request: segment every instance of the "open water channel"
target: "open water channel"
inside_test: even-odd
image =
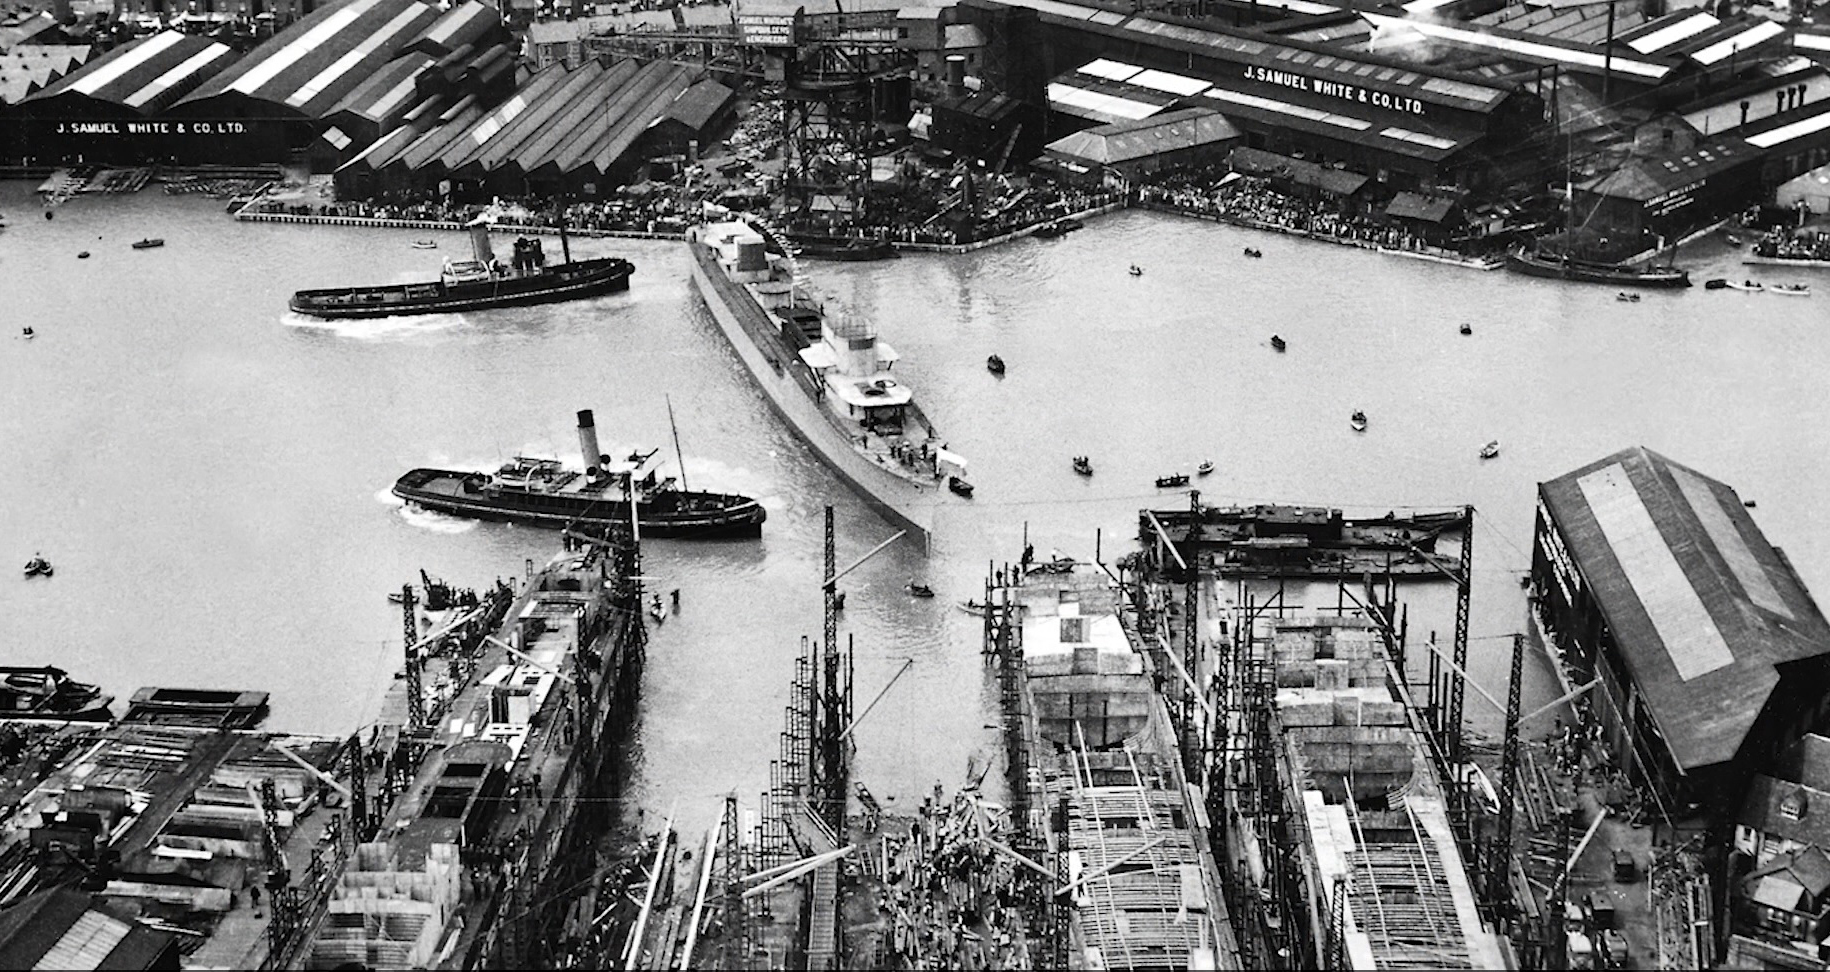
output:
[[[373,719],[402,647],[398,610],[384,599],[423,568],[462,586],[480,586],[556,552],[556,533],[409,513],[386,492],[399,473],[419,464],[487,467],[526,451],[575,460],[574,411],[593,407],[606,451],[669,445],[666,399],[672,397],[691,486],[758,494],[771,511],[761,541],[646,544],[647,573],[682,593],[681,611],[652,633],[635,795],[646,810],[708,827],[721,794],[763,789],[800,640],[819,637],[822,506],[837,504],[842,564],[893,532],[849,494],[769,411],[691,289],[680,243],[575,241],[576,255],[624,254],[638,266],[628,294],[557,307],[328,325],[289,315],[285,298],[300,287],[425,278],[464,241],[440,233],[441,252],[409,248],[424,232],[234,223],[215,202],[156,194],[72,200],[47,221],[25,182],[0,188],[0,491],[0,591],[0,658],[59,665],[121,697],[148,683],[271,690],[276,729],[345,734]],[[894,547],[849,577],[842,636],[855,639],[860,708],[911,657],[915,663],[859,729],[857,773],[879,796],[906,802],[997,752],[995,700],[978,655],[979,622],[953,605],[980,593],[989,562],[1016,560],[1026,528],[1036,547],[1089,558],[1099,529],[1108,558],[1130,549],[1139,508],[1186,503],[1151,480],[1211,457],[1219,471],[1196,482],[1207,502],[1303,502],[1360,511],[1475,504],[1474,673],[1497,693],[1504,685],[1503,635],[1520,628],[1536,484],[1626,446],[1644,445],[1737,487],[1813,589],[1830,592],[1830,432],[1824,388],[1830,357],[1830,273],[1810,298],[1696,289],[1620,304],[1610,289],[1478,272],[1149,213],[1124,212],[1058,241],[1027,240],[965,256],[911,255],[879,265],[808,264],[815,286],[878,325],[949,447],[969,457],[977,498],[939,520],[932,557]],[[1773,276],[1711,241],[1684,254],[1694,276]],[[56,564],[55,579],[23,581],[15,569],[36,550]],[[1444,598],[1412,630],[1453,628]],[[1097,475],[1083,480],[1068,468],[1070,455],[1091,455]],[[935,587],[933,601],[906,595],[911,577]],[[994,351],[1010,364],[1002,380],[983,367]],[[1364,435],[1347,426],[1356,407],[1372,419]],[[141,236],[164,237],[163,249],[131,251]],[[1486,463],[1475,454],[1491,438],[1505,451]]]

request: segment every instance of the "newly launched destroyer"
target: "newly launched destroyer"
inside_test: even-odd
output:
[[[767,512],[757,500],[741,495],[687,490],[672,477],[663,477],[647,466],[655,452],[637,452],[621,460],[600,453],[592,411],[578,412],[578,431],[585,470],[566,469],[558,460],[516,457],[493,474],[417,467],[399,478],[392,490],[395,496],[426,509],[464,517],[512,521],[556,528],[626,526],[634,519],[645,537],[713,538],[757,536]]]
[[[496,259],[488,237],[488,225],[480,219],[469,226],[473,248],[472,260],[446,261],[437,281],[296,291],[289,303],[292,312],[330,319],[355,319],[435,313],[451,313],[559,302],[603,295],[627,289],[634,267],[628,260],[615,257],[570,261],[568,251],[565,261],[548,267],[539,239],[516,239],[511,266],[503,267]]]
[[[784,252],[773,252],[762,230],[746,221],[725,221],[697,227],[688,234],[693,280],[719,326],[773,408],[813,449],[815,453],[877,511],[925,544],[935,508],[949,493],[940,486],[951,479],[963,480],[965,460],[948,450],[916,403],[912,389],[891,374],[898,356],[868,322],[831,316],[797,285],[794,260]]]

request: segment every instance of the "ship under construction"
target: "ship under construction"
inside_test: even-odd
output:
[[[1506,911],[1507,883],[1491,880],[1496,854],[1484,854],[1482,823],[1496,800],[1484,800],[1462,730],[1473,509],[1351,519],[1334,510],[1276,506],[1220,509],[1203,507],[1196,495],[1185,510],[1144,511],[1139,517],[1140,552],[1124,559],[1119,570],[1145,644],[1166,661],[1168,708],[1184,742],[1182,766],[1206,798],[1205,815],[1220,824],[1212,851],[1225,872],[1243,967],[1274,969],[1508,968],[1519,964],[1495,917]],[[1450,646],[1412,643],[1407,594],[1417,585],[1453,585],[1456,625]]]

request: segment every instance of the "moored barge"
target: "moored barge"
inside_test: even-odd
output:
[[[1641,267],[1582,260],[1566,255],[1551,254],[1522,248],[1508,253],[1507,269],[1530,276],[1632,287],[1655,288],[1683,288],[1691,286],[1688,272],[1674,267]]]

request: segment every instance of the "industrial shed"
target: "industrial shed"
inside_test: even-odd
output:
[[[474,0],[467,0],[448,9],[405,48],[407,52],[425,54],[438,59],[466,45],[476,48],[486,48],[509,41],[509,34],[496,8]]]
[[[323,126],[319,123],[370,77],[383,68],[439,18],[439,9],[418,0],[334,0],[258,47],[229,69],[178,102],[167,115],[174,120],[255,123],[281,136],[276,140],[263,140],[259,162],[285,159],[291,150],[304,148]]]
[[[484,111],[471,98],[452,106],[440,120],[422,129],[412,122],[386,135],[335,172],[339,196],[356,199],[381,193],[432,193],[465,199],[507,195],[600,195],[627,181],[669,130],[669,113],[691,89],[694,75],[686,68],[658,62],[640,65],[629,59],[608,65],[593,59],[574,71],[557,62],[538,72],[495,109]],[[716,91],[703,92],[675,113],[675,123],[716,117]]]
[[[408,113],[422,101],[417,82],[419,75],[435,64],[435,58],[425,53],[408,53],[389,63],[350,93],[326,117],[326,128],[311,148],[310,157],[314,173],[332,171],[388,131],[403,123]]]
[[[1201,108],[1184,108],[1136,120],[1103,125],[1077,132],[1050,143],[1045,150],[1047,158],[1103,176],[1102,181],[1122,184],[1163,168],[1220,161],[1243,139],[1242,133],[1217,111]]]
[[[264,137],[259,128],[220,129],[214,124],[153,117],[235,61],[229,46],[170,29],[117,48],[23,99],[15,108],[7,155],[47,163],[70,162],[192,162],[217,160],[240,145]]]
[[[1633,447],[1540,485],[1532,570],[1534,601],[1547,633],[1581,680],[1600,679],[1592,708],[1618,763],[1652,791],[1666,811],[1675,815],[1688,804],[1722,802],[1712,810],[1732,812],[1753,773],[1822,722],[1830,697],[1830,626],[1786,557],[1766,539],[1732,488],[1644,448]]]

